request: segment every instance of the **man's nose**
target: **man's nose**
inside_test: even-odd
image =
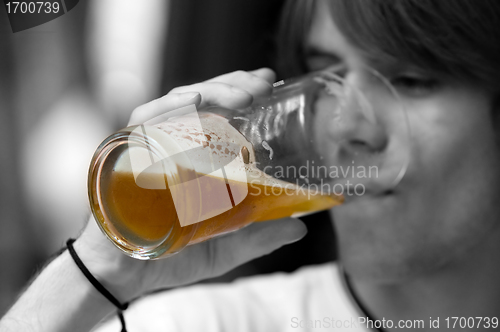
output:
[[[338,96],[339,100],[334,119],[336,129],[333,133],[341,149],[339,150],[344,154],[351,155],[357,159],[361,157],[367,157],[382,153],[386,148],[388,144],[389,138],[387,131],[379,120],[381,110],[376,109],[382,106],[367,98],[361,91],[346,85],[343,95]]]

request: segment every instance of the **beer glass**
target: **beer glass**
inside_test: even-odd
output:
[[[363,195],[365,186],[389,191],[401,180],[408,164],[409,154],[396,156],[392,151],[409,151],[411,140],[407,115],[392,86],[375,71],[367,70],[362,84],[348,81],[329,71],[316,72],[305,76],[275,83],[271,97],[256,99],[250,108],[231,110],[216,106],[199,109],[192,105],[165,113],[142,124],[120,130],[103,141],[94,154],[89,171],[88,192],[92,212],[101,230],[120,249],[135,259],[152,259],[170,256],[191,245],[237,230],[253,222],[301,215],[327,209],[342,203],[347,195]],[[395,138],[389,143],[370,146],[372,140],[387,139],[389,128]]]

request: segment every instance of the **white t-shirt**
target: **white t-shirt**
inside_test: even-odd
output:
[[[291,274],[279,273],[257,277],[243,278],[229,284],[217,284],[199,285],[158,293],[134,302],[124,314],[128,332],[195,332],[199,331],[210,332],[228,331],[233,332],[254,332],[267,331],[271,332],[292,331],[322,331],[329,330],[340,331],[365,332],[370,330],[362,326],[361,313],[347,290],[337,264],[330,263],[322,265],[305,267]],[[119,320],[114,318],[95,329],[96,332],[118,332],[122,329]]]

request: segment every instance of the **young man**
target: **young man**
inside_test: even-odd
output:
[[[494,0],[423,1],[419,0],[319,0],[315,2],[296,2],[288,17],[302,20],[293,23],[307,28],[300,48],[308,70],[331,68],[349,80],[363,84],[365,67],[374,68],[388,78],[397,91],[408,113],[412,134],[409,169],[401,182],[393,191],[372,190],[331,210],[339,242],[339,263],[299,270],[296,274],[254,278],[223,286],[200,286],[161,293],[134,302],[125,314],[129,331],[221,331],[278,331],[325,328],[350,331],[363,331],[379,328],[390,331],[405,328],[420,329],[498,330],[500,311],[500,161],[498,109],[500,41],[500,3]],[[75,244],[76,250],[91,272],[121,301],[128,301],[154,289],[179,286],[222,273],[243,262],[267,253],[304,235],[305,229],[298,220],[288,219],[253,225],[231,235],[193,246],[166,260],[147,262],[134,260],[122,254],[106,240],[92,220]],[[87,331],[113,310],[113,306],[90,285],[65,252],[46,268],[1,322],[0,327],[13,330],[62,331]],[[198,84],[177,88],[157,101],[137,108],[129,123],[140,123],[162,112],[193,103],[200,107],[211,103],[235,109],[249,105],[253,97],[269,94],[274,75],[269,69],[251,72],[235,72]],[[375,147],[362,135],[352,138],[352,144],[397,153],[398,127],[394,123],[386,128],[383,145]],[[119,331],[119,322],[114,320],[97,331]],[[318,129],[328,132],[327,115]],[[303,14],[312,13],[310,22]]]

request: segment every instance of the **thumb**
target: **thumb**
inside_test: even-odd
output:
[[[255,223],[237,232],[184,249],[196,251],[192,255],[204,258],[199,266],[199,279],[208,278],[220,275],[244,263],[256,258],[266,255],[283,246],[297,241],[304,237],[307,232],[307,228],[301,220],[292,218],[285,218],[272,221]]]

